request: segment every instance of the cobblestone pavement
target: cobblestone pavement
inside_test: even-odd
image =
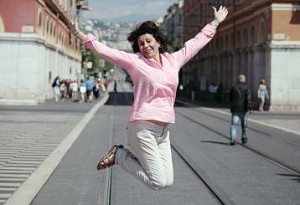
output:
[[[72,130],[82,118],[87,111],[95,104],[82,104],[74,103],[69,101],[56,103],[49,101],[41,105],[33,106],[1,106],[0,109],[0,204],[3,204],[38,167]]]

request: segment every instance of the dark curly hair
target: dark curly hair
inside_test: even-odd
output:
[[[141,24],[133,31],[130,33],[129,34],[127,40],[131,43],[132,47],[134,53],[140,52],[138,44],[138,37],[145,34],[152,34],[156,41],[160,42],[161,47],[160,45],[159,52],[162,53],[163,53],[167,51],[167,47],[166,40],[164,36],[157,25],[154,22],[150,21],[146,21]]]

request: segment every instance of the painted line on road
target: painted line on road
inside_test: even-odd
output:
[[[95,114],[98,109],[108,100],[109,96],[108,94],[103,97],[103,99],[96,104],[83,118],[73,129],[70,133],[44,161],[37,169],[10,197],[6,202],[5,205],[29,205],[37,194],[47,181],[48,179],[59,164],[65,155],[72,145],[80,135],[83,130],[88,123]]]
[[[256,123],[262,125],[273,128],[279,129],[283,131],[298,135],[300,135],[300,132],[293,130],[285,128],[275,125],[270,124],[260,121],[249,118],[248,117],[248,121]],[[231,116],[231,113],[229,113],[225,111],[218,110],[210,108],[200,108],[203,109],[211,111],[220,113],[226,115]]]

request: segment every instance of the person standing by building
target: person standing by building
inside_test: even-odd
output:
[[[54,97],[56,102],[58,102],[60,98],[61,94],[60,96],[60,77],[58,76],[57,75],[52,84],[53,92]]]
[[[269,97],[265,81],[266,80],[262,79],[257,92],[258,97],[259,101],[259,110],[260,112],[264,111],[264,107],[266,99],[269,99]]]
[[[93,100],[93,92],[94,82],[89,78],[91,77],[87,77],[86,86],[87,92],[86,90],[87,96],[87,98],[88,102],[92,102]]]
[[[209,102],[213,102],[215,98],[215,84],[213,83],[209,85],[208,88],[208,100]]]
[[[71,86],[72,92],[72,101],[75,102],[79,99],[78,94],[78,85],[76,80],[73,80],[71,83],[70,88]]]
[[[83,80],[82,78],[80,81],[79,87],[80,95],[80,99],[79,103],[85,103],[86,99],[86,93],[87,91],[86,84]]]
[[[67,90],[66,81],[64,80],[63,79],[60,83],[60,89],[59,87],[60,91],[61,101],[64,102],[64,100],[67,96]]]
[[[223,84],[221,83],[220,82],[217,88],[216,97],[218,103],[221,104],[223,103]]]
[[[239,122],[239,118],[241,120],[242,136],[242,143],[244,144],[248,142],[248,113],[251,108],[251,96],[248,88],[246,84],[246,79],[245,75],[241,74],[238,78],[238,83],[231,88],[229,93],[230,105],[230,110],[232,114],[231,118],[230,139],[230,144],[232,145],[236,145],[237,127]]]
[[[99,98],[101,93],[100,94],[100,89],[101,85],[100,84],[100,80],[96,80],[95,84],[93,88],[93,94],[96,100],[97,99]]]
[[[117,82],[118,81],[114,80],[114,92],[117,93]]]
[[[171,186],[173,183],[173,165],[171,152],[169,128],[175,121],[174,105],[176,93],[178,85],[178,75],[180,68],[199,52],[215,35],[217,26],[226,18],[228,12],[225,7],[221,6],[218,10],[214,8],[214,15],[215,19],[204,27],[195,37],[187,41],[181,49],[173,53],[166,52],[167,47],[165,38],[157,25],[151,21],[146,21],[142,23],[134,30],[129,35],[127,39],[131,43],[134,53],[129,53],[115,49],[113,49],[98,41],[96,37],[91,34],[86,35],[79,29],[77,21],[71,23],[73,34],[83,41],[87,47],[94,51],[103,58],[125,69],[132,78],[134,86],[134,102],[131,111],[127,133],[127,138],[130,150],[120,145],[114,145],[105,156],[101,158],[97,166],[97,170],[102,170],[115,164],[119,165],[126,171],[134,176],[139,180],[152,189],[157,190]]]

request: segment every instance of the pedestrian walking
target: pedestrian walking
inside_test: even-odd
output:
[[[101,85],[100,84],[100,80],[97,80],[95,83],[94,87],[93,88],[93,94],[96,100],[97,99],[99,98],[101,93],[100,92]]]
[[[78,85],[76,80],[73,80],[70,86],[71,86],[72,92],[72,98],[73,102],[75,102],[79,99],[78,94]]]
[[[86,101],[86,93],[87,91],[86,84],[83,80],[82,78],[80,81],[79,89],[80,93],[80,99],[79,103],[85,103]]]
[[[248,88],[246,84],[246,79],[245,75],[240,74],[238,79],[238,83],[230,89],[229,97],[230,99],[230,109],[232,114],[231,118],[230,139],[230,144],[232,145],[236,145],[237,127],[239,123],[239,118],[241,121],[242,135],[242,139],[241,139],[243,144],[248,142],[248,113],[250,109],[251,111],[251,96]]]
[[[266,80],[262,79],[257,92],[258,97],[259,101],[259,110],[260,112],[264,111],[264,108],[266,100],[270,98],[269,97],[265,81]]]
[[[114,92],[117,93],[117,82],[118,81],[114,80]]]
[[[61,101],[64,102],[64,100],[67,96],[67,88],[65,80],[62,80],[60,83],[60,89],[59,87],[60,91]]]
[[[93,92],[94,82],[89,78],[91,77],[87,77],[86,86],[87,101],[90,102],[94,101],[93,100]]]
[[[208,101],[211,102],[214,100],[215,88],[214,84],[210,84],[208,87]]]
[[[220,82],[217,88],[216,94],[216,98],[218,103],[221,104],[223,103],[223,84],[221,83]]]
[[[52,84],[53,91],[53,95],[55,99],[56,102],[58,102],[61,96],[60,91],[60,77],[58,76],[57,75]]]
[[[216,28],[226,17],[228,13],[227,9],[222,6],[218,10],[213,7],[214,13],[214,20],[208,24],[193,38],[187,41],[181,49],[173,53],[166,52],[167,47],[165,38],[157,25],[151,21],[145,21],[129,34],[127,40],[131,43],[134,53],[129,53],[113,49],[98,41],[96,37],[91,34],[87,35],[80,31],[76,19],[75,22],[70,22],[74,35],[83,41],[88,48],[94,51],[103,58],[125,69],[132,78],[134,86],[134,101],[129,120],[129,124],[127,128],[127,139],[130,150],[121,145],[114,145],[98,164],[97,169],[102,170],[115,164],[119,165],[126,171],[134,176],[150,188],[157,190],[171,186],[173,183],[173,167],[169,135],[169,125],[175,122],[174,104],[178,82],[178,75],[180,68],[194,56],[212,39],[216,32]]]

